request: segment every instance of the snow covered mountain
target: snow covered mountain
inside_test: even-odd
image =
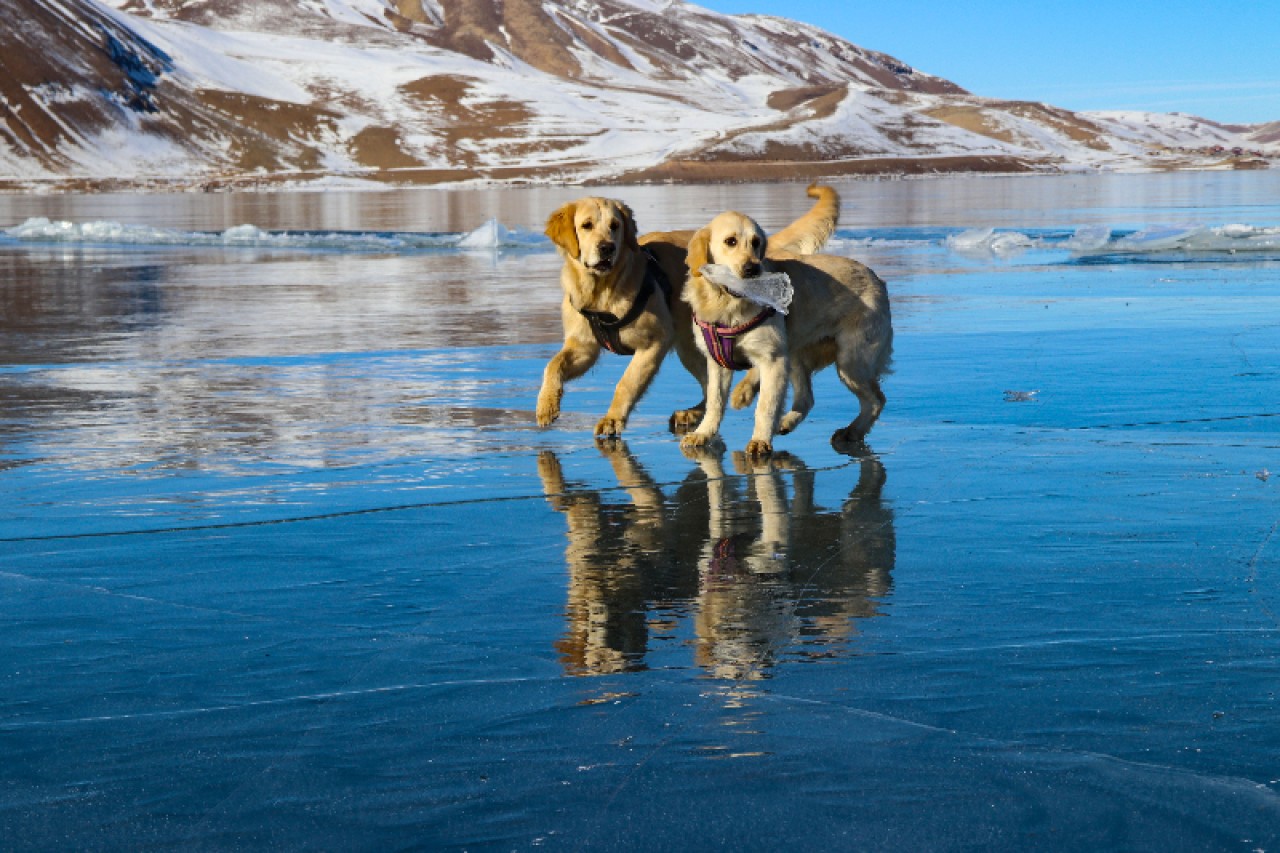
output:
[[[993,100],[802,23],[764,16],[726,16],[675,0],[6,0],[0,4],[0,186],[164,185],[217,187],[370,181],[417,183],[781,178],[871,172],[1259,166],[1280,155],[1278,125],[1226,126],[1188,116],[1129,113],[1074,113],[1043,104]]]

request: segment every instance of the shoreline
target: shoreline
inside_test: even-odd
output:
[[[1084,174],[1142,174],[1155,173],[1264,170],[1272,168],[1271,160],[1251,157],[1151,163],[1125,168],[1068,167],[1063,164],[1009,156],[946,156],[912,158],[900,157],[831,160],[676,160],[606,176],[567,176],[554,169],[530,170],[518,167],[496,170],[397,169],[345,174],[325,171],[207,176],[192,178],[168,177],[131,178],[81,177],[16,178],[0,176],[0,195],[35,194],[285,192],[316,192],[328,189],[374,191],[401,189],[450,189],[556,187],[770,183],[832,179],[902,180],[960,176],[997,177]]]

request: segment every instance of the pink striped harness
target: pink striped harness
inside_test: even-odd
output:
[[[776,309],[767,307],[752,319],[736,327],[731,327],[703,321],[695,316],[693,321],[701,331],[709,355],[721,366],[732,370],[749,369],[750,365],[735,358],[734,347],[736,337],[758,327],[776,314]]]

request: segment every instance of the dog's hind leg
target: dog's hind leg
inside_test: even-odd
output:
[[[835,432],[831,440],[833,445],[856,444],[865,438],[882,412],[886,399],[876,376],[854,356],[848,359],[842,351],[836,365],[838,374],[843,383],[858,397],[860,407],[859,416],[846,427]]]
[[[747,371],[742,379],[733,390],[730,400],[730,404],[734,409],[739,410],[746,408],[755,400],[760,388],[760,374],[758,369],[753,366]]]
[[[792,390],[792,407],[782,418],[779,425],[780,434],[789,434],[804,420],[813,407],[815,402],[812,385],[812,375],[810,366],[798,356],[792,360],[790,367],[790,378]]]
[[[837,351],[834,340],[824,339],[792,354],[789,364],[790,378],[792,389],[792,408],[781,420],[780,429],[781,434],[788,434],[800,425],[812,409],[815,401],[813,392],[812,379],[813,374],[823,369],[835,360]]]
[[[537,400],[536,419],[539,426],[546,427],[553,423],[560,416],[560,404],[564,391],[564,383],[581,376],[596,362],[600,353],[599,345],[585,343],[571,338],[566,340],[561,351],[549,361],[544,371],[543,381]]]

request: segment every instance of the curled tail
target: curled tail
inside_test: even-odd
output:
[[[819,251],[836,230],[840,212],[840,197],[833,188],[815,183],[810,185],[805,192],[816,201],[808,212],[769,238],[769,248],[800,254],[812,254]]]

